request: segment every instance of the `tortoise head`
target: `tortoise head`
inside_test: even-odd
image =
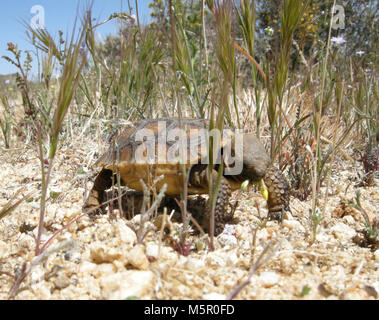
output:
[[[290,192],[289,184],[280,170],[271,165],[271,161],[262,144],[254,134],[244,134],[243,157],[243,161],[244,165],[242,173],[243,177],[255,182],[263,178],[268,190],[268,197],[267,201],[269,213],[269,219],[282,220],[283,216],[283,212],[289,210]]]
[[[244,134],[243,141],[243,168],[242,175],[243,177],[255,182],[259,180],[264,177],[268,168],[270,164],[270,158],[267,153],[263,145],[255,135],[250,133]]]

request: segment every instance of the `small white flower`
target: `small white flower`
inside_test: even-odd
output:
[[[267,27],[264,29],[267,34],[271,36],[272,34],[273,36],[274,31],[272,27]]]
[[[358,55],[363,55],[365,52],[361,50],[360,50],[355,53]]]
[[[337,44],[342,44],[346,42],[346,40],[342,37],[333,37],[332,36],[331,41],[336,43]]]
[[[10,82],[10,80],[8,78],[6,81],[5,79],[5,84],[9,84]]]

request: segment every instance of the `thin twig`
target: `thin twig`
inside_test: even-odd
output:
[[[279,248],[282,241],[283,240],[279,240],[277,244],[272,249],[270,253],[267,253],[269,250],[273,242],[269,242],[264,249],[254,264],[249,272],[247,279],[239,285],[236,286],[229,294],[226,299],[231,300],[235,298],[241,291],[244,287],[250,283],[252,277],[258,269],[262,266],[274,256],[276,252]]]
[[[40,255],[34,257],[30,263],[24,262],[20,275],[15,277],[16,279],[9,292],[9,298],[13,298],[22,282],[27,276],[31,272],[32,268],[42,263],[47,260],[47,259],[51,254],[59,251],[66,248],[70,248],[71,249],[75,247],[77,241],[73,239],[68,239],[47,250],[43,251]]]

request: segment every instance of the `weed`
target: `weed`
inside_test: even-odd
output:
[[[358,237],[354,239],[354,241],[365,247],[372,247],[375,251],[379,246],[379,220],[376,216],[371,223],[369,216],[365,210],[362,206],[360,200],[361,192],[359,189],[356,191],[356,195],[355,199],[348,202],[346,204],[358,210],[362,214],[364,221],[365,228],[360,232],[363,234],[363,238]]]
[[[127,224],[129,228],[131,228],[135,233],[137,237],[137,243],[142,244],[145,238],[152,229],[150,228],[145,228],[145,225],[155,211],[159,206],[165,193],[167,188],[167,184],[163,185],[157,197],[151,206],[147,210],[147,207],[150,202],[150,193],[145,183],[141,180],[140,182],[144,190],[143,195],[143,201],[140,216],[140,222],[138,228],[129,223]]]
[[[256,273],[256,271],[269,261],[276,253],[277,251],[280,247],[281,241],[279,241],[273,246],[272,242],[270,242],[266,245],[261,253],[258,257],[256,261],[252,263],[252,266],[249,272],[247,279],[241,283],[242,284],[236,286],[228,295],[226,299],[228,300],[232,300],[233,299],[241,292],[243,288],[249,284],[250,284],[252,276]],[[253,234],[253,241],[254,245],[255,245],[256,231]],[[253,247],[255,251],[255,246]]]

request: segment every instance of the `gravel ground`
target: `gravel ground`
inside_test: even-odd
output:
[[[127,225],[128,221],[124,218],[111,219],[110,215],[102,215],[95,219],[84,216],[59,233],[48,248],[43,260],[37,262],[34,256],[35,244],[39,215],[39,192],[32,195],[11,213],[0,221],[0,299],[9,299],[8,293],[14,282],[13,275],[20,274],[24,262],[32,262],[33,268],[16,293],[14,299],[124,299],[135,297],[142,299],[225,299],[237,285],[246,280],[252,267],[268,244],[270,251],[278,244],[278,248],[270,259],[253,274],[250,282],[237,294],[236,299],[377,299],[379,290],[379,250],[360,246],[355,239],[364,227],[363,217],[358,211],[344,205],[342,201],[354,198],[357,184],[357,170],[351,164],[337,157],[335,169],[331,172],[330,192],[324,217],[320,225],[315,242],[310,244],[309,210],[312,200],[302,201],[291,198],[291,210],[281,226],[275,221],[269,222],[262,228],[258,228],[261,218],[267,215],[265,202],[259,193],[254,192],[234,193],[232,201],[240,200],[233,221],[216,240],[216,248],[214,252],[209,251],[204,240],[198,235],[192,235],[193,249],[187,257],[180,255],[173,249],[172,239],[176,237],[181,224],[171,223],[171,236],[165,236],[161,239],[159,229],[149,234],[142,245],[136,245],[136,235]],[[83,195],[91,186],[90,180],[95,172],[88,168],[96,157],[97,146],[93,143],[79,144],[64,143],[58,154],[52,175],[49,192],[55,199],[48,199],[42,240],[46,241],[57,231],[82,213]],[[39,160],[32,149],[23,149],[7,151],[3,149],[0,156],[0,209],[16,194],[18,199],[32,191],[38,191],[41,182]],[[361,203],[372,220],[378,213],[379,189],[377,179],[376,186],[361,188]],[[257,229],[255,245],[253,241],[253,228]],[[137,215],[130,223],[137,225],[139,220]],[[252,201],[258,202],[259,214]]]

